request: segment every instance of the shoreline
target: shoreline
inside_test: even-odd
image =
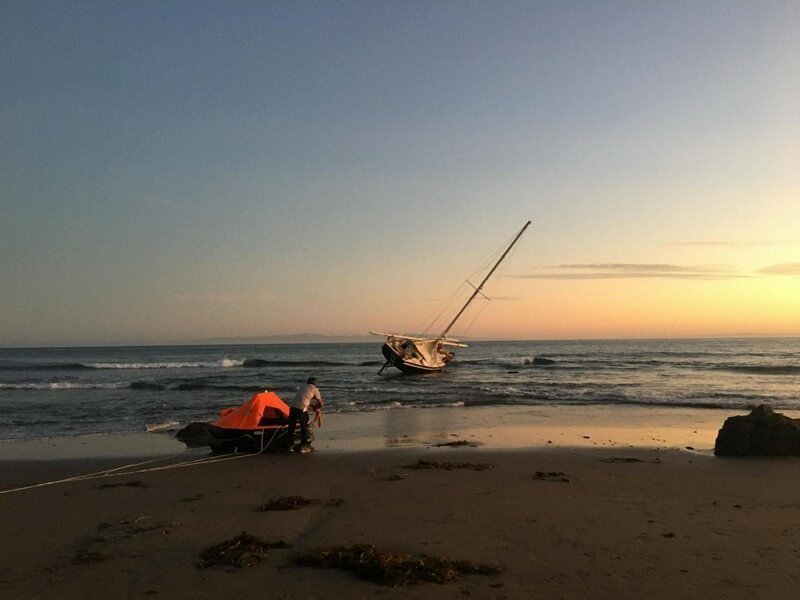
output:
[[[712,453],[717,432],[727,417],[748,413],[744,410],[631,406],[566,405],[540,406],[416,407],[352,413],[326,413],[323,428],[316,430],[315,449],[334,452],[365,451],[404,447],[423,447],[460,440],[491,450],[504,450],[549,447],[627,447],[673,449],[690,447],[699,452]],[[149,433],[143,432],[96,434],[29,439],[0,440],[0,461],[31,461],[159,457],[193,451],[174,438],[175,431],[183,425],[173,430]],[[783,414],[797,418],[800,412],[788,411]]]

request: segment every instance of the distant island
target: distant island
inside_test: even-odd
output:
[[[190,344],[215,345],[248,345],[299,343],[352,343],[377,342],[381,339],[370,335],[327,335],[312,333],[303,333],[301,334],[269,335],[238,337],[222,337],[193,340]]]

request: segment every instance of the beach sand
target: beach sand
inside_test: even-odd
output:
[[[58,484],[0,494],[0,598],[232,598],[344,598],[377,597],[428,598],[743,598],[794,597],[800,580],[800,459],[719,459],[710,454],[715,430],[727,416],[719,411],[699,411],[686,427],[686,414],[639,411],[604,412],[584,407],[526,418],[524,409],[507,410],[489,427],[479,427],[480,420],[499,411],[433,409],[392,416],[330,416],[310,455],[266,454],[155,471]],[[466,575],[449,584],[424,583],[393,588],[357,578],[352,572],[294,565],[292,557],[310,548],[373,543],[378,549],[395,553],[435,555],[498,565],[503,569],[499,575]],[[0,491],[138,462],[117,456],[74,457],[38,460],[23,443],[5,446],[0,469]],[[244,532],[271,542],[284,540],[290,548],[269,550],[260,564],[239,568],[200,568],[195,564],[203,550]],[[266,501],[291,494],[322,502],[290,511],[259,511]],[[491,464],[491,469],[410,469],[420,459]],[[186,452],[132,469],[146,469],[206,457],[206,451]],[[433,440],[481,442],[479,447],[434,447]],[[357,450],[343,449],[359,418],[366,424],[350,437]],[[528,446],[518,441],[519,427],[527,427]],[[382,440],[370,448],[364,439]]]

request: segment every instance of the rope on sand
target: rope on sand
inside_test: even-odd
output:
[[[181,455],[174,455],[126,465],[114,468],[87,474],[20,487],[0,491],[0,495],[69,482],[86,481],[124,475],[130,475],[202,465],[256,456],[260,455],[267,450],[275,439],[278,429],[277,429],[270,440],[258,453],[238,454],[223,457],[207,456],[172,464],[130,471],[125,470],[141,466],[175,458]]]

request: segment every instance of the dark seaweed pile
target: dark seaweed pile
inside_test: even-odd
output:
[[[435,557],[424,555],[414,556],[381,552],[372,545],[365,544],[352,546],[310,550],[297,556],[294,561],[299,565],[353,570],[358,577],[389,586],[396,586],[426,582],[432,582],[442,584],[454,582],[460,575],[476,574],[487,575],[497,575],[503,570],[499,567],[462,560],[453,560],[446,557]]]
[[[205,550],[195,564],[200,568],[206,568],[216,566],[241,567],[254,565],[262,561],[269,549],[281,549],[290,547],[285,541],[267,542],[244,532],[242,534],[232,539],[220,543]]]

